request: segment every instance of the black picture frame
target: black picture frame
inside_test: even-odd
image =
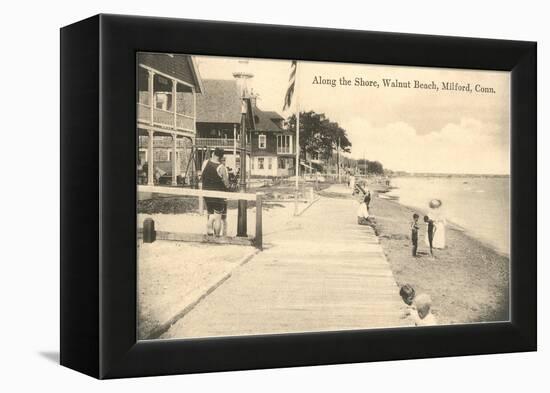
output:
[[[529,42],[324,29],[111,15],[99,15],[61,28],[61,364],[97,378],[111,378],[406,359],[531,351],[537,349],[536,244],[536,99],[537,93],[536,42]],[[136,62],[137,51],[266,58],[511,71],[511,322],[402,329],[395,328],[368,330],[174,340],[136,341]]]

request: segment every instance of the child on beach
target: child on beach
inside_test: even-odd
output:
[[[399,293],[403,301],[406,305],[407,306],[401,318],[405,318],[411,315],[411,313],[416,313],[416,311],[413,305],[413,303],[415,296],[415,291],[413,287],[409,284],[404,284],[400,289]]]
[[[431,306],[432,302],[430,296],[426,294],[422,294],[415,297],[414,304],[416,312],[411,312],[416,326],[433,326],[439,324],[436,318],[431,312]]]
[[[430,216],[425,215],[424,217],[424,221],[427,225],[427,243],[429,244],[430,252],[431,257],[434,258],[433,249],[433,241],[435,233],[437,229],[433,220],[428,217]]]
[[[413,287],[409,284],[404,284],[400,289],[400,295],[406,305],[411,306],[414,300],[415,296],[415,291]]]
[[[413,257],[417,257],[418,240],[418,233],[419,227],[418,223],[419,215],[415,212],[413,215],[413,221],[411,225],[411,231],[412,251],[412,255]]]
[[[369,189],[365,189],[366,193],[364,199],[365,204],[366,202],[367,209],[371,208],[370,207],[371,197],[371,193]]]

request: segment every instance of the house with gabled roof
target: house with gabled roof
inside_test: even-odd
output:
[[[241,101],[237,80],[203,79],[204,91],[197,99],[197,134],[195,147],[198,153],[198,163],[207,158],[212,150],[217,147],[224,149],[227,168],[240,168],[240,153],[241,143],[240,139]],[[284,118],[279,114],[273,111],[263,111],[256,105],[256,101],[253,97],[250,104],[253,115],[247,127],[246,139],[247,172],[256,177],[282,177],[292,175],[294,166],[293,139],[292,133],[284,129]]]
[[[206,79],[202,81],[205,87],[204,93],[199,96],[197,102],[197,137],[195,143],[197,154],[197,164],[210,157],[210,152],[216,148],[224,149],[227,167],[234,169],[240,168],[240,154],[241,144],[240,139],[241,107],[242,101],[238,89],[236,80]],[[249,169],[250,146],[248,142],[246,151],[247,159],[247,172]]]
[[[293,175],[295,162],[294,136],[292,132],[285,128],[284,119],[281,115],[273,111],[264,111],[259,108],[253,99],[253,109],[255,120],[255,128],[251,133],[251,150],[252,154],[251,167],[252,176],[267,177],[287,177]]]

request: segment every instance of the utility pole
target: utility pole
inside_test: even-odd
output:
[[[338,183],[342,182],[341,181],[340,170],[340,137],[338,137],[337,148],[337,173]]]
[[[240,192],[246,192],[246,123],[247,103],[243,93],[241,108],[241,122],[240,137],[241,141],[240,158]],[[237,237],[247,237],[247,200],[238,200],[238,218]]]
[[[295,180],[295,192],[294,215],[298,215],[298,200],[297,202],[299,191],[299,182],[300,160],[300,103],[299,74],[300,68],[297,63],[296,67],[295,86],[295,98],[296,106],[295,104],[296,118],[296,157]],[[306,158],[304,156],[304,161]]]

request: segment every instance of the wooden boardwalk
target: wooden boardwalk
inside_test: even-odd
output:
[[[230,278],[169,329],[161,338],[175,338],[322,331],[403,326],[409,325],[411,321],[402,318],[403,304],[390,268],[372,228],[355,224],[357,203],[350,198],[331,198],[323,197],[300,217],[295,218],[297,224],[287,231],[281,231],[265,237],[266,248],[248,263],[236,270]],[[326,191],[348,195],[348,189],[341,186],[333,186]]]

